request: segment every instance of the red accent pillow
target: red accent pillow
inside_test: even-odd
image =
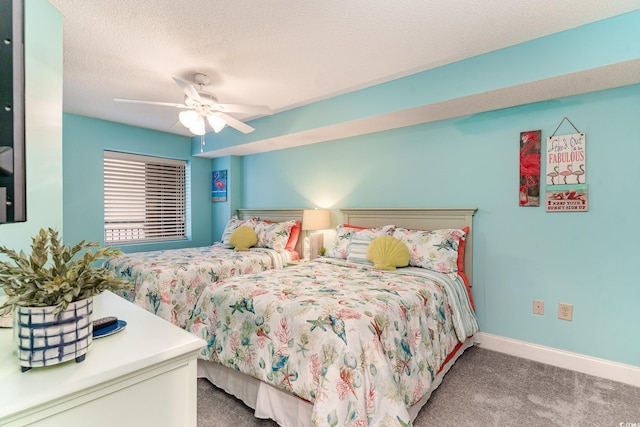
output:
[[[465,285],[468,294],[472,309],[475,311],[475,307],[470,285],[469,281],[463,269],[464,265],[464,259],[465,251],[466,239],[459,241],[458,252],[458,257],[457,261],[458,273],[462,279]],[[465,233],[467,238],[469,234],[469,227],[465,227],[462,229]]]
[[[464,240],[460,239],[458,246],[458,252],[457,267],[459,272],[464,272],[464,257],[465,251],[466,237],[468,237],[469,231],[469,227],[465,227],[461,230],[465,233],[465,237],[466,236]]]
[[[346,224],[341,224],[346,228],[350,228],[360,230],[362,230],[367,229],[372,227],[366,227],[354,225]]]
[[[301,229],[301,222],[297,219],[295,225],[291,228],[290,235],[289,239],[285,248],[289,251],[291,252],[295,252],[295,249]]]

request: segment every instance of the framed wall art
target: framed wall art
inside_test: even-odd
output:
[[[519,202],[520,206],[540,206],[540,163],[541,141],[541,130],[520,132],[520,161]]]
[[[217,170],[212,172],[212,202],[227,202],[227,170]]]

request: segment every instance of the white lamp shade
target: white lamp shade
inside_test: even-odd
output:
[[[184,127],[191,128],[197,122],[199,114],[194,110],[186,110],[179,113],[179,120]]]
[[[331,227],[330,216],[329,210],[323,209],[315,209],[311,210],[303,210],[302,226],[302,230],[320,230],[327,229]]]
[[[205,123],[203,118],[197,111],[193,110],[187,110],[179,113],[179,120],[184,126],[188,128],[190,132],[196,135],[204,135],[206,132],[205,127]]]
[[[204,120],[202,116],[198,116],[198,118],[196,122],[193,126],[189,128],[190,131],[196,135],[205,135],[206,131],[205,128],[205,124]]]
[[[215,133],[219,132],[226,126],[226,122],[223,118],[218,115],[214,113],[207,115],[207,117],[208,121]]]

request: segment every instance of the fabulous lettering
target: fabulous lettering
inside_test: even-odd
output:
[[[585,153],[582,151],[578,151],[576,152],[568,152],[552,153],[548,155],[548,163],[553,164],[564,163],[568,163],[580,161],[584,161],[585,157]]]

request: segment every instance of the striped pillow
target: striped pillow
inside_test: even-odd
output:
[[[366,258],[367,250],[370,244],[374,237],[370,236],[362,236],[354,233],[351,237],[347,259],[348,262],[363,264],[373,266],[373,263]]]
[[[349,252],[352,237],[356,235],[359,237],[369,237],[373,238],[384,235],[391,235],[396,225],[387,225],[375,228],[368,228],[344,224],[336,226],[336,237],[333,245],[326,253],[327,257],[347,259]]]

